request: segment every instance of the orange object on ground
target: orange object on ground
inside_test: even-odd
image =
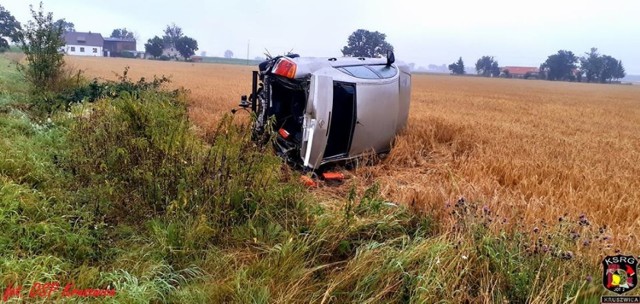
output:
[[[339,181],[344,180],[345,177],[344,174],[343,174],[339,172],[325,172],[321,174],[325,180],[334,180]]]
[[[282,128],[280,128],[278,132],[284,139],[287,139],[289,136],[289,132]]]
[[[300,178],[300,180],[305,186],[310,187],[316,187],[317,185],[317,183],[311,178],[305,175],[302,175]]]

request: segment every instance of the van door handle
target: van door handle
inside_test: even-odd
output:
[[[329,118],[328,121],[327,130],[325,136],[328,136],[329,131],[331,123],[332,116],[332,112],[330,110],[329,114]]]

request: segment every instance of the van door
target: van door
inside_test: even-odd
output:
[[[331,116],[333,96],[333,77],[324,75],[312,75],[310,82],[308,99],[303,122],[303,139],[301,149],[301,156],[304,166],[315,169],[321,164],[324,153],[326,147]]]

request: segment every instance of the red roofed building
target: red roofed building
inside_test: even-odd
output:
[[[539,68],[535,67],[528,67],[510,66],[506,66],[501,68],[502,73],[506,75],[510,75],[507,77],[516,78],[536,78],[536,80],[539,76]]]

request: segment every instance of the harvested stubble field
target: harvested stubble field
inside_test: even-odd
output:
[[[447,215],[449,206],[460,196],[478,203],[496,216],[496,226],[518,226],[522,229],[543,233],[548,225],[563,220],[576,221],[583,214],[592,226],[606,227],[603,233],[614,239],[612,248],[602,248],[597,241],[588,246],[577,246],[576,252],[593,258],[619,250],[628,254],[640,254],[640,241],[637,234],[640,229],[640,86],[609,85],[429,75],[413,75],[412,99],[408,127],[397,139],[395,147],[389,155],[372,166],[362,166],[349,173],[353,177],[342,187],[323,187],[315,191],[327,201],[343,196],[353,184],[364,187],[377,182],[385,199],[418,206],[436,214]],[[240,95],[250,92],[250,72],[254,67],[226,65],[122,59],[66,57],[67,63],[84,70],[87,76],[112,79],[128,65],[132,77],[163,75],[171,76],[172,86],[189,88],[191,101],[190,116],[201,132],[213,128],[221,116],[237,104]]]

